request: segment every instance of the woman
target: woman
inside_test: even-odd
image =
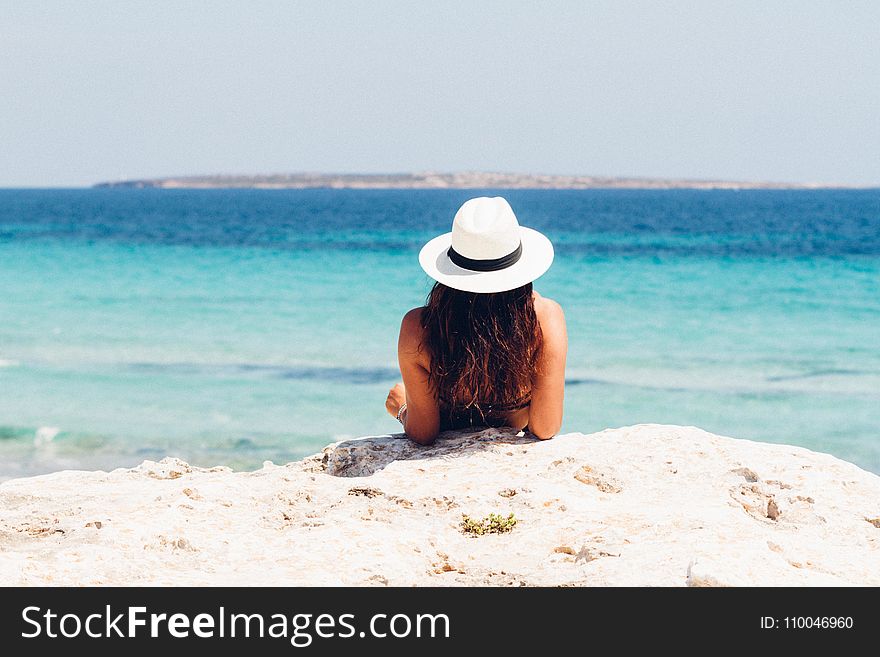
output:
[[[519,225],[506,199],[481,197],[467,201],[455,215],[452,231],[427,242],[420,254],[420,265],[436,281],[424,307],[412,309],[403,317],[398,344],[398,358],[403,380],[390,390],[385,409],[402,423],[406,435],[423,446],[432,443],[440,431],[478,426],[507,426],[526,430],[540,439],[549,439],[559,431],[562,422],[567,335],[563,311],[557,303],[534,292],[531,284],[551,266],[554,248],[544,235]]]

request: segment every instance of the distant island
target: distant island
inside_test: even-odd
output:
[[[258,189],[305,189],[309,188],[354,189],[471,189],[494,188],[517,189],[795,189],[838,188],[847,186],[812,183],[789,183],[618,177],[474,172],[444,173],[424,172],[392,174],[350,174],[310,173],[255,175],[202,175],[102,182],[94,186],[100,188],[227,189],[239,188]]]

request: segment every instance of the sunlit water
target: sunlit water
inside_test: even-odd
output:
[[[447,230],[457,206],[473,195],[503,193],[523,223],[545,232],[556,245],[556,262],[535,288],[560,302],[567,313],[570,347],[564,431],[586,431],[645,422],[693,425],[734,437],[796,444],[829,452],[880,473],[880,191],[577,191],[373,190],[207,191],[105,190],[0,190],[0,478],[61,469],[130,466],[144,459],[175,455],[197,464],[254,468],[266,460],[283,462],[315,451],[337,438],[396,431],[399,425],[384,412],[384,395],[396,379],[396,334],[404,311],[422,303],[430,285],[417,263],[418,248],[431,237]]]

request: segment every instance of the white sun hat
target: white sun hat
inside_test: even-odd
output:
[[[455,215],[451,232],[439,236],[426,243],[419,255],[420,266],[432,279],[457,290],[479,293],[493,293],[511,290],[532,282],[546,272],[553,261],[554,251],[550,240],[538,231],[520,226],[510,204],[502,197],[480,197],[467,200]]]

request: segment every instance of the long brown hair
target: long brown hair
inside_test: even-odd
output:
[[[428,347],[430,358],[429,383],[441,401],[460,407],[483,409],[509,404],[529,392],[542,340],[542,333],[534,310],[532,283],[501,293],[473,293],[456,290],[437,282],[427,297],[421,320],[424,331],[424,346]]]

